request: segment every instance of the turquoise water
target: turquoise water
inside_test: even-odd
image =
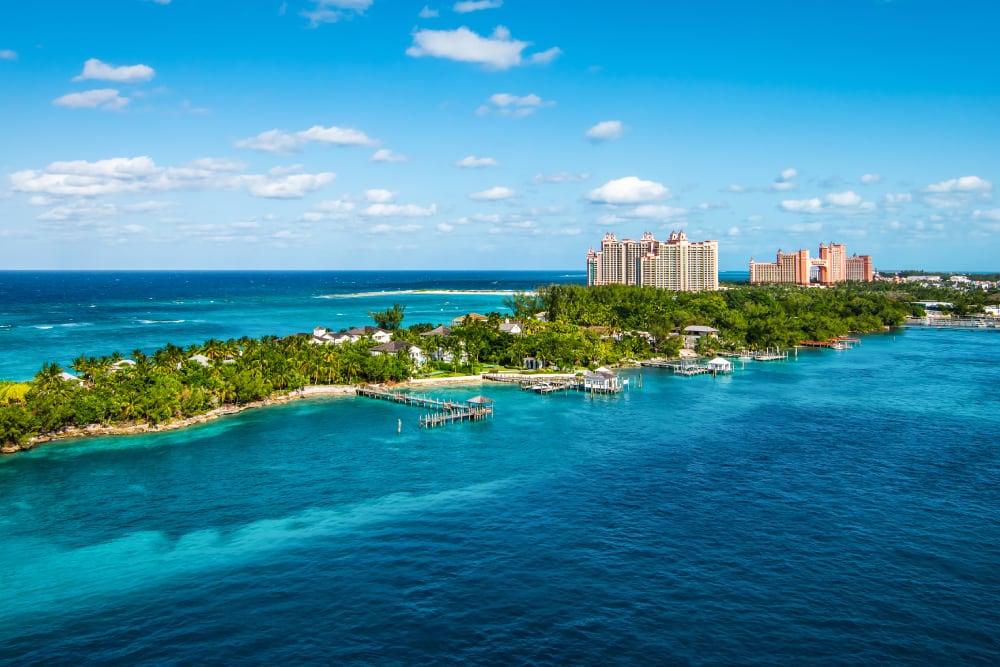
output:
[[[6,563],[0,570],[0,661],[9,664],[109,663],[266,663],[801,664],[996,664],[1000,658],[1000,480],[997,333],[912,330],[868,337],[853,351],[801,351],[797,361],[748,364],[730,377],[677,378],[657,371],[630,372],[632,390],[615,397],[539,396],[504,386],[436,388],[434,394],[463,398],[481,392],[497,400],[495,420],[426,431],[418,428],[419,409],[357,398],[319,398],[253,411],[175,433],[57,443],[0,459],[0,538]]]

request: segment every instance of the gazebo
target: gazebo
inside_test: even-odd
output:
[[[733,371],[733,366],[731,362],[721,357],[716,357],[707,363],[707,368],[714,373],[729,373]]]

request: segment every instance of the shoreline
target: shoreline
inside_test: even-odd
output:
[[[58,432],[35,436],[24,445],[0,448],[0,454],[12,454],[33,449],[39,446],[63,440],[118,436],[138,435],[171,431],[210,422],[223,417],[234,415],[250,410],[288,403],[292,401],[324,396],[355,396],[358,385],[308,385],[298,390],[241,405],[224,405],[202,414],[173,420],[159,424],[139,423],[112,425],[102,425],[96,424],[68,427]],[[387,386],[396,387],[465,384],[481,384],[485,382],[481,375],[423,378],[411,379],[405,383],[394,383]]]

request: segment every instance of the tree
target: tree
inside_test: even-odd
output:
[[[374,321],[379,328],[394,331],[400,328],[404,316],[405,306],[396,303],[390,308],[383,311],[370,311],[369,315]]]

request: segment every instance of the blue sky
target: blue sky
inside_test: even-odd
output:
[[[722,270],[745,270],[750,257],[771,262],[776,252],[839,241],[884,269],[999,270],[1000,228],[1000,52],[995,35],[1000,6],[988,1],[842,0],[659,2],[478,0],[442,3],[395,0],[109,0],[99,3],[6,3],[0,34],[0,268],[245,268],[258,269],[525,268],[582,269],[587,249],[609,231],[627,237],[684,229],[692,240],[718,239]]]

